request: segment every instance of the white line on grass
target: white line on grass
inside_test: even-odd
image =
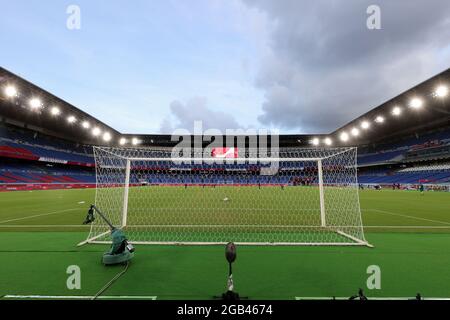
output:
[[[435,220],[423,218],[407,215],[397,213],[383,210],[373,209],[367,209],[364,211],[370,211],[387,214],[397,216],[413,219],[430,222],[438,223],[448,225],[450,225],[450,222],[441,221],[439,220]]]
[[[330,300],[334,299],[339,300],[349,300],[349,297],[294,297],[296,301],[297,300]],[[368,300],[415,300],[415,297],[367,297]],[[450,298],[444,297],[422,297],[423,300],[443,300],[450,301]]]
[[[403,226],[397,225],[399,226],[394,225],[386,226],[374,226],[370,225],[368,226],[364,226],[364,229],[369,228],[380,228],[405,229],[450,229],[450,226],[408,226]]]
[[[6,295],[2,298],[13,299],[73,299],[78,300],[91,299],[95,296],[71,296],[45,295]],[[128,296],[124,295],[126,296],[99,296],[95,299],[130,299],[134,300],[139,299],[152,300],[156,300],[158,296]]]
[[[12,225],[6,224],[8,225],[0,225],[0,228],[45,228],[49,227],[54,228],[67,228],[78,227],[89,228],[92,226],[88,225]]]
[[[366,225],[363,229],[370,228],[380,228],[403,229],[450,229],[450,225],[448,226],[432,226],[410,225],[407,226],[403,225]],[[0,228],[44,228],[48,227],[57,228],[71,228],[75,227],[90,228],[90,225],[13,225],[7,224],[9,225],[0,225]],[[359,228],[361,227],[348,226],[344,226],[347,228]],[[130,227],[143,227],[136,225],[131,225]]]
[[[0,221],[0,224],[2,224],[10,222],[24,220],[33,218],[38,217],[50,215],[57,214],[65,212],[79,210],[79,208],[73,208],[69,209],[62,210],[46,213],[33,215],[24,217],[11,219],[7,220]]]

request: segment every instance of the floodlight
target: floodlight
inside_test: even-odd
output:
[[[319,138],[313,138],[311,141],[312,144],[316,146],[319,145],[320,141],[319,142]]]
[[[448,88],[446,86],[442,85],[438,87],[437,87],[435,91],[435,96],[442,98],[448,95]]]
[[[423,101],[419,98],[413,98],[410,102],[410,107],[415,108],[413,109],[417,109],[421,107],[422,107],[423,103]]]
[[[351,134],[354,136],[358,136],[359,134],[359,129],[355,128],[354,127],[351,131]]]
[[[110,141],[111,139],[111,134],[109,132],[105,132],[103,135],[103,140],[106,141]]]
[[[370,123],[367,121],[363,121],[361,124],[361,128],[364,129],[368,129],[370,127]]]
[[[75,116],[72,115],[68,117],[67,120],[69,123],[73,123],[77,121],[76,120]]]
[[[17,95],[17,91],[15,87],[10,85],[5,87],[4,92],[7,97],[13,97]]]
[[[30,98],[29,104],[32,109],[37,109],[41,107],[42,105],[41,101],[37,98],[32,98],[31,100]]]
[[[56,116],[60,114],[61,113],[59,108],[55,106],[53,107],[52,107],[50,111],[51,113],[51,115]]]
[[[140,142],[138,138],[134,137],[132,139],[132,144],[135,145],[139,144],[139,142]]]
[[[349,137],[348,133],[346,132],[342,132],[340,136],[340,140],[344,142],[348,141]]]
[[[392,114],[395,116],[399,116],[401,114],[402,110],[399,106],[395,106],[392,110]]]
[[[90,128],[90,123],[87,121],[83,121],[82,123],[82,127],[86,129]]]
[[[101,132],[101,130],[97,127],[96,127],[92,130],[92,134],[95,136],[99,136]]]
[[[120,137],[119,144],[122,145],[123,145],[127,143],[127,139],[122,137],[121,139]]]
[[[324,139],[324,143],[329,146],[332,145],[332,141],[331,138],[328,137]]]
[[[383,119],[385,118],[381,116],[377,116],[375,119],[375,122],[379,123],[383,123],[385,119]]]

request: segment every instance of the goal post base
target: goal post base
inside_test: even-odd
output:
[[[364,240],[359,239],[348,234],[340,230],[336,230],[337,233],[354,241],[360,245],[366,246],[372,248],[374,248],[374,246],[366,241]]]
[[[110,234],[110,231],[106,231],[94,237],[90,238],[87,239],[77,244],[77,248],[78,247],[82,246],[86,244],[95,243],[95,239],[96,239],[100,238],[108,234]],[[111,241],[108,242],[111,243]]]

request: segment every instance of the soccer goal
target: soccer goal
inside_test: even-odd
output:
[[[171,149],[94,147],[96,167],[96,191],[95,204],[113,223],[126,231],[129,241],[136,244],[224,244],[231,241],[239,244],[264,245],[369,245],[364,236],[359,202],[356,163],[357,148],[289,148],[263,155],[260,151],[220,158],[204,151],[179,158]],[[108,241],[109,227],[98,218],[92,225],[86,243],[104,243]]]

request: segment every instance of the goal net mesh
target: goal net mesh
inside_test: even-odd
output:
[[[359,203],[356,164],[356,148],[295,148],[283,149],[262,158],[259,152],[249,152],[234,159],[205,157],[205,153],[193,153],[183,161],[174,158],[170,149],[131,148],[116,148],[94,147],[96,167],[96,191],[95,204],[110,220],[112,224],[125,230],[129,241],[136,243],[176,243],[209,244],[230,242],[252,244],[323,245],[367,244],[364,236]],[[88,242],[104,242],[109,240],[109,227],[98,217],[91,226]]]

